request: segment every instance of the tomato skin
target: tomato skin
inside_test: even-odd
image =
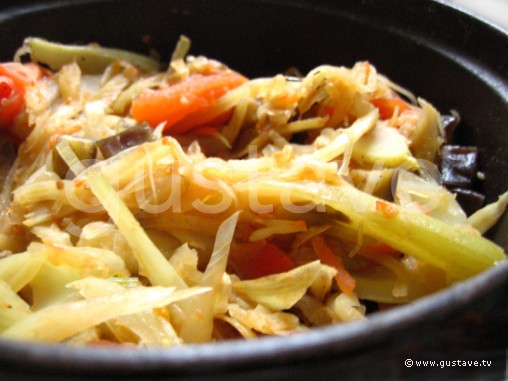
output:
[[[161,89],[148,91],[132,102],[130,113],[135,120],[148,122],[154,128],[162,122],[166,122],[165,128],[172,134],[182,134],[197,126],[185,124],[185,118],[212,106],[215,101],[227,92],[247,81],[245,77],[233,71],[226,71],[207,75],[195,74],[177,83]],[[208,119],[201,122],[210,122]]]
[[[381,98],[375,99],[369,102],[377,108],[378,108],[379,112],[380,119],[384,120],[389,119],[394,115],[396,108],[399,114],[405,111],[410,109],[410,105],[403,100],[398,98]]]
[[[10,97],[13,91],[14,83],[14,81],[8,77],[2,76],[0,78],[0,99],[6,98]]]
[[[17,124],[26,124],[26,118],[21,117],[26,107],[24,99],[27,88],[32,85],[43,76],[48,73],[38,65],[32,63],[24,64],[12,62],[0,64],[0,130],[5,130],[16,138],[23,138],[28,133]]]
[[[0,76],[0,129],[9,127],[13,122],[16,116],[21,113],[24,107],[24,90],[10,78],[6,76]]]
[[[236,273],[243,279],[254,279],[266,276],[289,271],[296,267],[288,255],[280,249],[276,245],[262,241],[252,242],[236,244],[232,247],[231,259],[232,265]]]

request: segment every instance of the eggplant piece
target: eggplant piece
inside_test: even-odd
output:
[[[482,194],[473,190],[460,188],[450,189],[456,196],[457,201],[468,217],[471,215],[482,207],[484,203],[485,199],[485,195]]]
[[[82,169],[86,168],[95,159],[97,150],[95,142],[93,140],[71,136],[61,136],[52,152],[51,164],[51,168],[61,179],[72,179],[76,177]]]
[[[441,154],[441,177],[443,185],[456,195],[456,199],[468,217],[483,206],[485,199],[485,195],[472,189],[475,181],[478,168],[478,148],[474,146],[444,145],[442,149]]]
[[[473,146],[443,145],[441,152],[441,177],[443,185],[450,189],[451,188],[459,188],[468,189],[472,188],[473,182],[476,176],[478,165],[478,148]]]
[[[459,125],[460,121],[460,115],[456,112],[451,111],[453,112],[452,113],[448,115],[441,115],[441,118],[440,116],[442,126],[445,133],[446,142],[449,143],[453,143],[453,140],[456,128]]]
[[[97,141],[97,147],[105,159],[109,158],[128,148],[155,140],[155,136],[153,135],[152,128],[147,124],[141,124],[130,128],[118,134]]]

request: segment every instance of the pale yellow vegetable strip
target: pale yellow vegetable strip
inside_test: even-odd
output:
[[[191,45],[191,41],[188,37],[184,35],[180,35],[180,37],[178,41],[172,54],[170,62],[185,58],[185,57],[190,49]]]
[[[234,292],[251,301],[265,306],[273,310],[283,310],[291,308],[305,293],[309,287],[313,284],[319,274],[321,265],[319,261],[314,261],[296,268],[287,272],[267,276],[256,279],[234,282],[232,285]]]
[[[169,322],[161,317],[156,315],[152,309],[134,314],[125,315],[117,318],[116,321],[109,323],[111,325],[120,325],[129,329],[140,337],[140,343],[145,344],[155,344],[167,346],[181,344],[181,341]],[[110,296],[124,293],[127,289],[116,283],[103,279],[90,277],[72,283],[72,288],[78,288],[81,294],[87,299],[91,299],[102,296]]]
[[[15,310],[26,314],[30,314],[30,306],[15,292],[12,289],[5,281],[0,280],[0,308],[5,308]]]
[[[38,258],[33,257],[30,253],[25,252],[23,253],[15,254],[0,260],[0,279],[6,282],[14,292],[20,291],[25,285],[29,283],[39,270],[43,263],[43,260]]]
[[[274,312],[261,305],[257,305],[254,309],[243,309],[238,305],[233,303],[229,305],[229,313],[232,318],[236,320],[244,326],[262,333],[272,335],[276,334],[277,335],[287,334],[304,328],[299,322],[298,317],[290,313],[278,311]]]
[[[142,222],[146,229],[154,229],[171,232],[174,229],[184,229],[192,231],[197,231],[200,235],[215,236],[221,221],[216,218],[215,219],[213,214],[209,215],[203,214],[195,215],[180,213],[174,213],[170,210],[157,214],[149,214],[143,217]]]
[[[286,125],[282,127],[277,129],[277,132],[282,135],[288,134],[292,134],[313,129],[316,129],[324,127],[328,121],[329,117],[312,117],[314,118],[309,118],[295,121],[291,122]]]
[[[374,127],[378,118],[378,113],[376,109],[365,116],[359,118],[346,130],[326,146],[317,150],[311,154],[305,155],[304,156],[312,160],[316,160],[326,162],[330,161],[344,153],[348,145],[353,144]]]
[[[503,214],[507,207],[508,203],[508,192],[503,193],[497,201],[489,204],[480,209],[473,214],[468,218],[468,222],[476,229],[483,234],[493,226],[499,219]]]
[[[175,292],[174,288],[152,287],[136,287],[138,288],[127,289],[124,293],[110,296],[99,297],[92,299],[66,303],[45,308],[38,311],[3,332],[2,337],[13,339],[27,339],[35,341],[47,341],[58,342],[84,330],[119,316],[137,313],[154,308],[159,308],[208,290],[204,289],[189,289]]]
[[[400,166],[406,163],[417,169],[418,165],[409,150],[407,140],[397,129],[382,125],[378,125],[362,137],[354,146],[352,152],[352,158],[361,165],[367,167],[376,163],[382,163],[383,167],[395,167]]]
[[[366,317],[361,309],[361,305],[358,299],[355,295],[348,295],[341,293],[330,300],[327,305],[335,314],[341,321],[345,322],[364,319]]]
[[[265,221],[260,221],[261,223],[265,222],[266,226],[258,229],[251,233],[248,240],[252,242],[260,240],[265,239],[273,235],[280,234],[288,234],[302,232],[307,230],[306,224],[301,221],[268,220]]]
[[[32,299],[31,308],[33,312],[49,306],[71,301],[79,299],[79,295],[76,290],[72,290],[64,287],[69,283],[78,279],[82,276],[83,271],[65,264],[55,265],[49,262],[44,262],[43,266],[29,283],[32,290]]]
[[[103,47],[96,45],[88,45],[84,46],[76,45],[66,45],[52,42],[39,38],[30,37],[24,40],[24,46],[20,49],[16,55],[18,60],[20,55],[28,52],[34,62],[40,62],[48,65],[54,70],[58,70],[64,65],[76,61],[85,72],[92,73],[102,73],[108,65],[117,60],[123,60],[139,67],[145,71],[155,71],[159,69],[159,63],[155,60],[149,57],[139,54],[123,50]]]
[[[212,255],[203,276],[202,286],[207,287],[214,287],[219,285],[225,272],[231,244],[240,212],[236,212],[221,224],[217,233],[217,236]]]
[[[114,324],[118,326],[122,326],[128,328],[140,338],[140,344],[147,345],[157,345],[166,347],[178,345],[182,345],[182,342],[176,333],[171,323],[162,317],[151,311],[146,311],[131,315],[125,315],[118,318]]]
[[[178,288],[186,288],[187,285],[160,251],[154,244],[136,219],[123,202],[118,194],[109,183],[102,173],[91,170],[87,177],[89,186],[94,194],[106,210],[120,231],[126,239],[141,267],[152,284],[165,287],[175,286]]]
[[[15,324],[29,316],[28,314],[19,310],[10,309],[6,308],[0,308],[0,332],[4,331]]]
[[[45,180],[24,185],[17,188],[13,193],[15,205],[21,205],[27,208],[42,201],[53,200],[61,203],[65,201],[65,191],[62,189],[58,189],[57,185],[57,180]],[[66,186],[74,185],[69,181],[64,181],[59,182],[65,187]]]
[[[237,184],[233,187],[237,193],[244,193],[243,198],[253,186],[257,186],[257,193],[277,199],[283,193],[291,193],[294,200],[309,201],[319,204],[324,204],[333,209],[344,214],[349,220],[350,225],[357,228],[361,223],[364,234],[385,243],[399,251],[442,269],[454,280],[463,280],[493,266],[507,258],[503,249],[492,242],[463,228],[453,226],[428,216],[412,212],[363,192],[347,184],[340,186],[325,185],[317,183],[293,183],[265,180],[256,180],[255,184],[247,183]],[[386,204],[393,212],[389,217],[377,210],[375,204],[379,202]]]
[[[102,274],[105,276],[126,276],[128,273],[124,262],[120,256],[108,250],[91,247],[77,247],[58,245],[48,245],[37,242],[34,242],[29,245],[28,250],[35,258],[41,258],[57,266],[64,264],[88,273]]]
[[[222,278],[225,272],[231,244],[240,212],[236,212],[221,224],[217,233],[214,248],[210,260],[204,273],[200,286],[205,287],[209,287],[213,290],[211,293],[198,296],[189,301],[185,301],[184,308],[187,314],[187,319],[183,322],[181,330],[181,337],[187,342],[202,342],[211,340],[213,325],[215,301],[222,282]]]
[[[415,157],[419,159],[422,159],[434,162],[442,141],[439,135],[439,113],[431,104],[422,99],[418,100],[422,107],[421,113],[415,128],[409,137],[410,142],[410,146]]]
[[[395,275],[388,270],[382,268],[365,274],[358,273],[354,277],[356,282],[355,293],[359,298],[373,301],[381,303],[394,304],[399,304],[408,303],[420,297],[422,297],[432,292],[432,287],[427,287],[418,280],[414,280],[406,283],[407,294],[398,296],[393,295],[393,291],[397,283],[397,279]]]
[[[239,101],[237,105],[234,110],[233,114],[230,120],[226,126],[222,130],[222,134],[227,141],[230,145],[234,142],[238,135],[241,129],[246,116],[249,103],[249,97],[250,93],[246,92]]]
[[[249,328],[245,326],[238,321],[226,315],[219,315],[221,316],[217,316],[217,319],[221,320],[229,324],[230,325],[238,331],[244,339],[253,339],[257,337],[255,333]]]
[[[333,322],[333,312],[330,308],[326,306],[319,300],[307,294],[306,294],[296,303],[294,307],[314,326],[320,326],[330,324]]]

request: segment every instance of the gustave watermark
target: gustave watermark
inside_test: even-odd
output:
[[[148,214],[159,214],[169,211],[173,213],[183,213],[191,208],[198,212],[206,214],[219,214],[225,212],[238,201],[237,195],[233,189],[237,184],[231,184],[226,178],[207,176],[205,171],[183,169],[174,163],[168,163],[165,172],[154,172],[152,159],[147,151],[146,162],[133,163],[132,168],[133,173],[128,175],[120,171],[121,165],[106,165],[102,162],[81,162],[80,166],[85,172],[92,167],[104,173],[114,189],[117,189],[123,199],[128,199],[129,206]],[[323,188],[328,184],[331,173],[340,177],[341,182],[353,184],[353,179],[349,171],[344,172],[338,162],[335,168],[328,163],[309,163],[302,161],[300,166],[292,167],[282,174],[280,169],[274,177],[279,183],[296,181],[300,188],[283,185],[269,191],[258,187],[258,174],[251,167],[241,179],[242,186],[243,208],[247,207],[256,214],[265,214],[274,212],[275,208],[282,208],[293,214],[303,214],[311,211],[326,212],[327,209],[321,193]],[[439,197],[433,197],[439,186],[441,177],[438,169],[434,163],[424,160],[414,162],[407,162],[396,168],[385,168],[382,161],[374,163],[370,171],[364,171],[361,185],[355,184],[363,193],[374,194],[380,182],[385,181],[380,174],[384,171],[390,171],[388,183],[383,185],[390,190],[392,198],[402,205],[418,204],[418,208],[427,212],[434,210],[440,203]],[[75,210],[87,213],[99,213],[105,209],[86,189],[86,175],[74,179],[75,173],[69,170],[66,184],[63,188],[66,200]],[[357,212],[364,212],[365,203],[350,202],[349,208]],[[252,164],[256,157],[256,152],[250,149],[246,165]],[[200,190],[190,202],[188,190],[193,187]],[[425,187],[435,189],[426,193]],[[305,190],[305,197],[302,197],[302,185]],[[294,179],[290,179],[293,170]],[[297,171],[304,171],[303,175]],[[185,198],[185,205],[181,204]],[[406,182],[401,186],[401,181]],[[224,170],[228,170],[227,164]]]
[[[404,364],[407,368],[418,367],[429,367],[440,368],[442,369],[448,367],[492,367],[492,360],[463,360],[459,359],[453,360],[442,360],[438,361],[432,360],[423,360],[405,359]]]

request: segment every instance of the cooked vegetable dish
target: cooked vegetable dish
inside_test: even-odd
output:
[[[368,313],[416,300],[473,276],[506,260],[503,249],[482,236],[502,215],[508,201],[508,192],[500,196],[498,201],[466,214],[454,194],[476,194],[469,186],[478,174],[476,148],[448,145],[445,128],[452,116],[441,116],[433,105],[392,82],[368,62],[359,62],[351,68],[323,65],[302,76],[296,70],[271,77],[250,79],[214,59],[189,55],[190,40],[181,37],[166,68],[151,57],[95,45],[63,45],[38,38],[27,38],[12,62],[0,64],[0,129],[3,134],[0,209],[0,338],[83,344],[167,346],[302,332],[310,328],[368,318]]]

